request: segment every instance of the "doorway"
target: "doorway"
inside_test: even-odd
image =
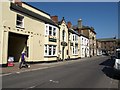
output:
[[[28,37],[29,36],[20,34],[12,33],[10,31],[9,35],[8,44],[8,59],[10,57],[14,57],[14,62],[19,62],[21,55],[21,53],[24,51],[22,50],[26,50],[27,46],[27,43]]]

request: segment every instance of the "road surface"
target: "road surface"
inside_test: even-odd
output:
[[[90,58],[86,60],[80,61],[82,60],[70,61],[65,61],[64,64],[57,66],[49,68],[38,70],[26,72],[10,74],[11,75],[2,76],[2,88],[17,88],[21,90],[23,90],[23,88],[28,90],[31,88],[118,88],[118,82],[117,78],[115,78],[113,74],[114,73],[112,70],[113,60],[110,60],[109,57],[93,57],[95,58]]]

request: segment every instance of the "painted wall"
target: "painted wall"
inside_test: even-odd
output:
[[[71,59],[73,58],[80,58],[80,54],[81,52],[80,52],[80,37],[77,35],[76,34],[70,32],[69,36],[70,35],[70,42],[69,42],[69,54]],[[73,50],[73,47],[75,49],[75,44],[78,44],[77,53],[72,53],[75,52],[75,50]],[[75,36],[77,36],[78,40],[77,41],[75,41]],[[74,37],[74,40],[73,40],[73,37]],[[74,35],[74,36],[73,35]]]
[[[62,59],[67,59],[68,57],[68,30],[67,26],[65,22],[66,21],[62,21],[61,25],[59,25],[60,29],[60,43],[59,44],[60,44],[60,48],[59,53],[60,51],[60,57],[58,58]],[[67,44],[67,46],[64,47],[64,52],[63,49],[63,45],[61,43],[64,42],[66,42]],[[63,31],[65,31],[64,41],[63,40]],[[64,55],[63,56],[63,54],[64,54]],[[63,58],[63,57],[64,57],[65,58]]]
[[[89,39],[83,36],[80,36],[80,42],[81,40],[80,45],[81,50],[80,48],[81,55],[81,58],[85,57],[89,57]]]
[[[58,56],[58,52],[59,48],[58,50],[59,36],[59,28],[49,24],[46,24],[45,28],[46,28],[44,32],[45,36],[44,37],[44,45],[48,45],[56,46],[56,48],[55,55],[51,55],[51,57],[49,54],[45,55],[45,46],[44,47],[44,61],[56,61]],[[52,27],[52,31],[53,33],[53,28],[56,28],[56,35],[54,36],[49,34],[49,27]],[[55,39],[57,41],[54,41]],[[49,53],[48,50],[47,53]],[[48,47],[47,50],[49,49]],[[50,40],[51,38],[52,40]],[[53,40],[53,39],[54,39],[54,40]]]
[[[9,36],[9,32],[15,33],[17,34],[26,35],[28,36],[27,45],[29,48],[29,56],[27,60],[27,61],[31,61],[36,62],[45,60],[44,59],[44,39],[43,39],[45,35],[44,34],[45,27],[45,23],[41,21],[36,20],[30,17],[18,12],[11,10],[10,9],[10,2],[2,2],[2,25],[0,27],[2,30],[0,30],[1,31],[0,36],[0,48],[3,50],[0,50],[0,57],[2,57],[0,61],[3,61],[1,62],[0,63],[1,64],[5,64],[7,63],[8,53],[8,47],[9,43],[8,42]],[[16,22],[17,14],[18,14],[24,17],[24,26],[23,30],[22,28],[16,28]],[[37,50],[37,54],[36,52]]]

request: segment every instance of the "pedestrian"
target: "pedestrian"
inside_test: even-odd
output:
[[[19,67],[20,70],[22,67],[22,65],[26,65],[24,66],[28,68],[28,66],[25,60],[26,56],[26,51],[24,52],[22,52],[21,57],[21,61]]]

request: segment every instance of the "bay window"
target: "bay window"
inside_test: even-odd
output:
[[[58,29],[54,26],[47,24],[46,23],[45,31],[45,35],[56,36],[56,29]]]

